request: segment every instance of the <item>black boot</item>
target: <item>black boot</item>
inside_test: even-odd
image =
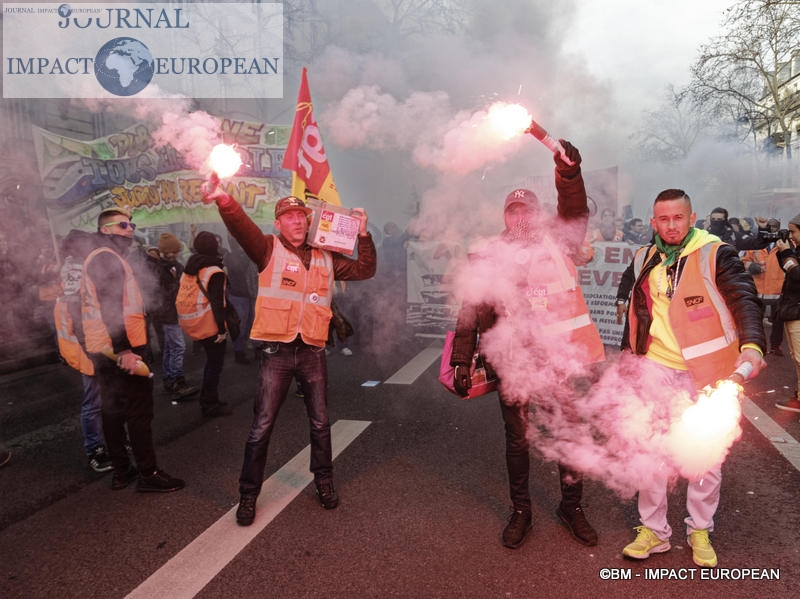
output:
[[[520,509],[514,509],[504,530],[502,536],[502,541],[504,546],[510,548],[515,549],[521,545],[528,533],[532,527],[532,515],[530,510]]]
[[[556,513],[561,520],[575,538],[581,543],[588,546],[595,546],[598,541],[597,533],[588,522],[580,504],[583,489],[582,476],[578,473],[559,465],[560,482],[562,499]]]

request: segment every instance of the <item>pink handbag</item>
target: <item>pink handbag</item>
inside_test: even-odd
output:
[[[478,351],[474,354],[471,367],[471,374],[472,384],[467,397],[460,396],[456,391],[453,384],[455,369],[450,363],[453,348],[453,344],[455,333],[449,330],[446,334],[440,365],[439,381],[447,390],[463,399],[471,399],[495,391],[497,387],[497,378],[488,379],[483,356]]]

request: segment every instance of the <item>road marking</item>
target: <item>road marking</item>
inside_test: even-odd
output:
[[[150,599],[154,597],[169,597],[173,599],[191,599],[198,593],[239,553],[313,480],[313,476],[308,470],[311,446],[307,446],[278,471],[265,481],[257,502],[257,517],[252,525],[243,527],[236,524],[235,513],[238,506],[233,508],[171,559],[126,597],[133,599]],[[369,426],[370,421],[339,420],[331,427],[333,458],[337,456],[360,434]]]
[[[385,384],[403,384],[407,385],[412,384],[429,368],[431,364],[440,359],[442,352],[442,347],[441,342],[435,343],[431,346],[424,349],[398,371],[385,381]]]
[[[750,399],[745,397],[742,401],[742,412],[747,418],[772,444],[797,470],[800,470],[800,443],[796,440],[773,420]]]

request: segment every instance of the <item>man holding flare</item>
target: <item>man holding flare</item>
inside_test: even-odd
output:
[[[204,190],[206,202],[215,201],[227,229],[258,268],[259,279],[254,322],[249,337],[260,346],[259,386],[255,400],[254,414],[239,481],[240,501],[236,516],[239,525],[248,526],[254,522],[257,498],[262,485],[270,437],[280,408],[295,377],[302,383],[311,436],[310,468],[321,505],[327,510],[338,507],[339,498],[334,486],[330,426],[327,410],[327,367],[325,349],[331,315],[331,303],[335,280],[364,280],[374,276],[376,268],[376,249],[367,227],[367,215],[362,208],[353,209],[352,214],[360,218],[356,260],[341,254],[313,247],[307,243],[310,210],[301,199],[290,195],[276,202],[274,225],[279,235],[264,235],[239,204],[219,186],[219,178],[213,173]]]
[[[655,198],[651,223],[655,233],[654,242],[637,250],[633,263],[634,279],[622,348],[655,363],[663,380],[650,391],[656,408],[666,406],[677,393],[684,391],[694,398],[700,388],[731,376],[735,369],[752,379],[766,366],[763,356],[766,343],[762,322],[763,310],[752,278],[745,270],[736,250],[705,230],[694,228],[696,218],[689,196],[681,189],[666,189]],[[686,505],[689,516],[685,519],[687,539],[695,564],[705,567],[716,567],[717,557],[708,537],[715,527],[713,517],[720,502],[721,461],[699,477],[688,480]],[[638,506],[641,523],[636,539],[623,549],[623,555],[637,560],[670,550],[669,538],[672,531],[667,519],[668,473],[659,470],[641,484],[638,496]]]

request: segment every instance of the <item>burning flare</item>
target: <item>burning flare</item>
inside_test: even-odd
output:
[[[566,163],[572,165],[572,161],[567,158],[563,147],[560,143],[549,135],[547,131],[538,124],[524,107],[519,104],[508,104],[501,102],[497,102],[488,109],[488,118],[494,131],[504,140],[508,140],[518,135],[528,133],[532,135],[553,152],[559,152]]]
[[[718,382],[715,388],[707,387],[702,390],[696,401],[685,409],[679,421],[675,422],[670,431],[670,445],[673,458],[682,475],[688,478],[698,478],[711,468],[724,460],[732,444],[740,437],[742,430],[740,426],[741,410],[739,397],[742,387],[732,380],[723,380]]]
[[[530,114],[524,107],[519,104],[507,104],[503,102],[497,102],[490,107],[488,111],[488,118],[494,131],[498,133],[504,140],[507,140],[524,133],[531,124],[532,118]]]
[[[224,144],[218,144],[213,148],[208,160],[209,166],[220,178],[224,178],[232,176],[238,171],[242,164],[241,157],[234,147]]]

